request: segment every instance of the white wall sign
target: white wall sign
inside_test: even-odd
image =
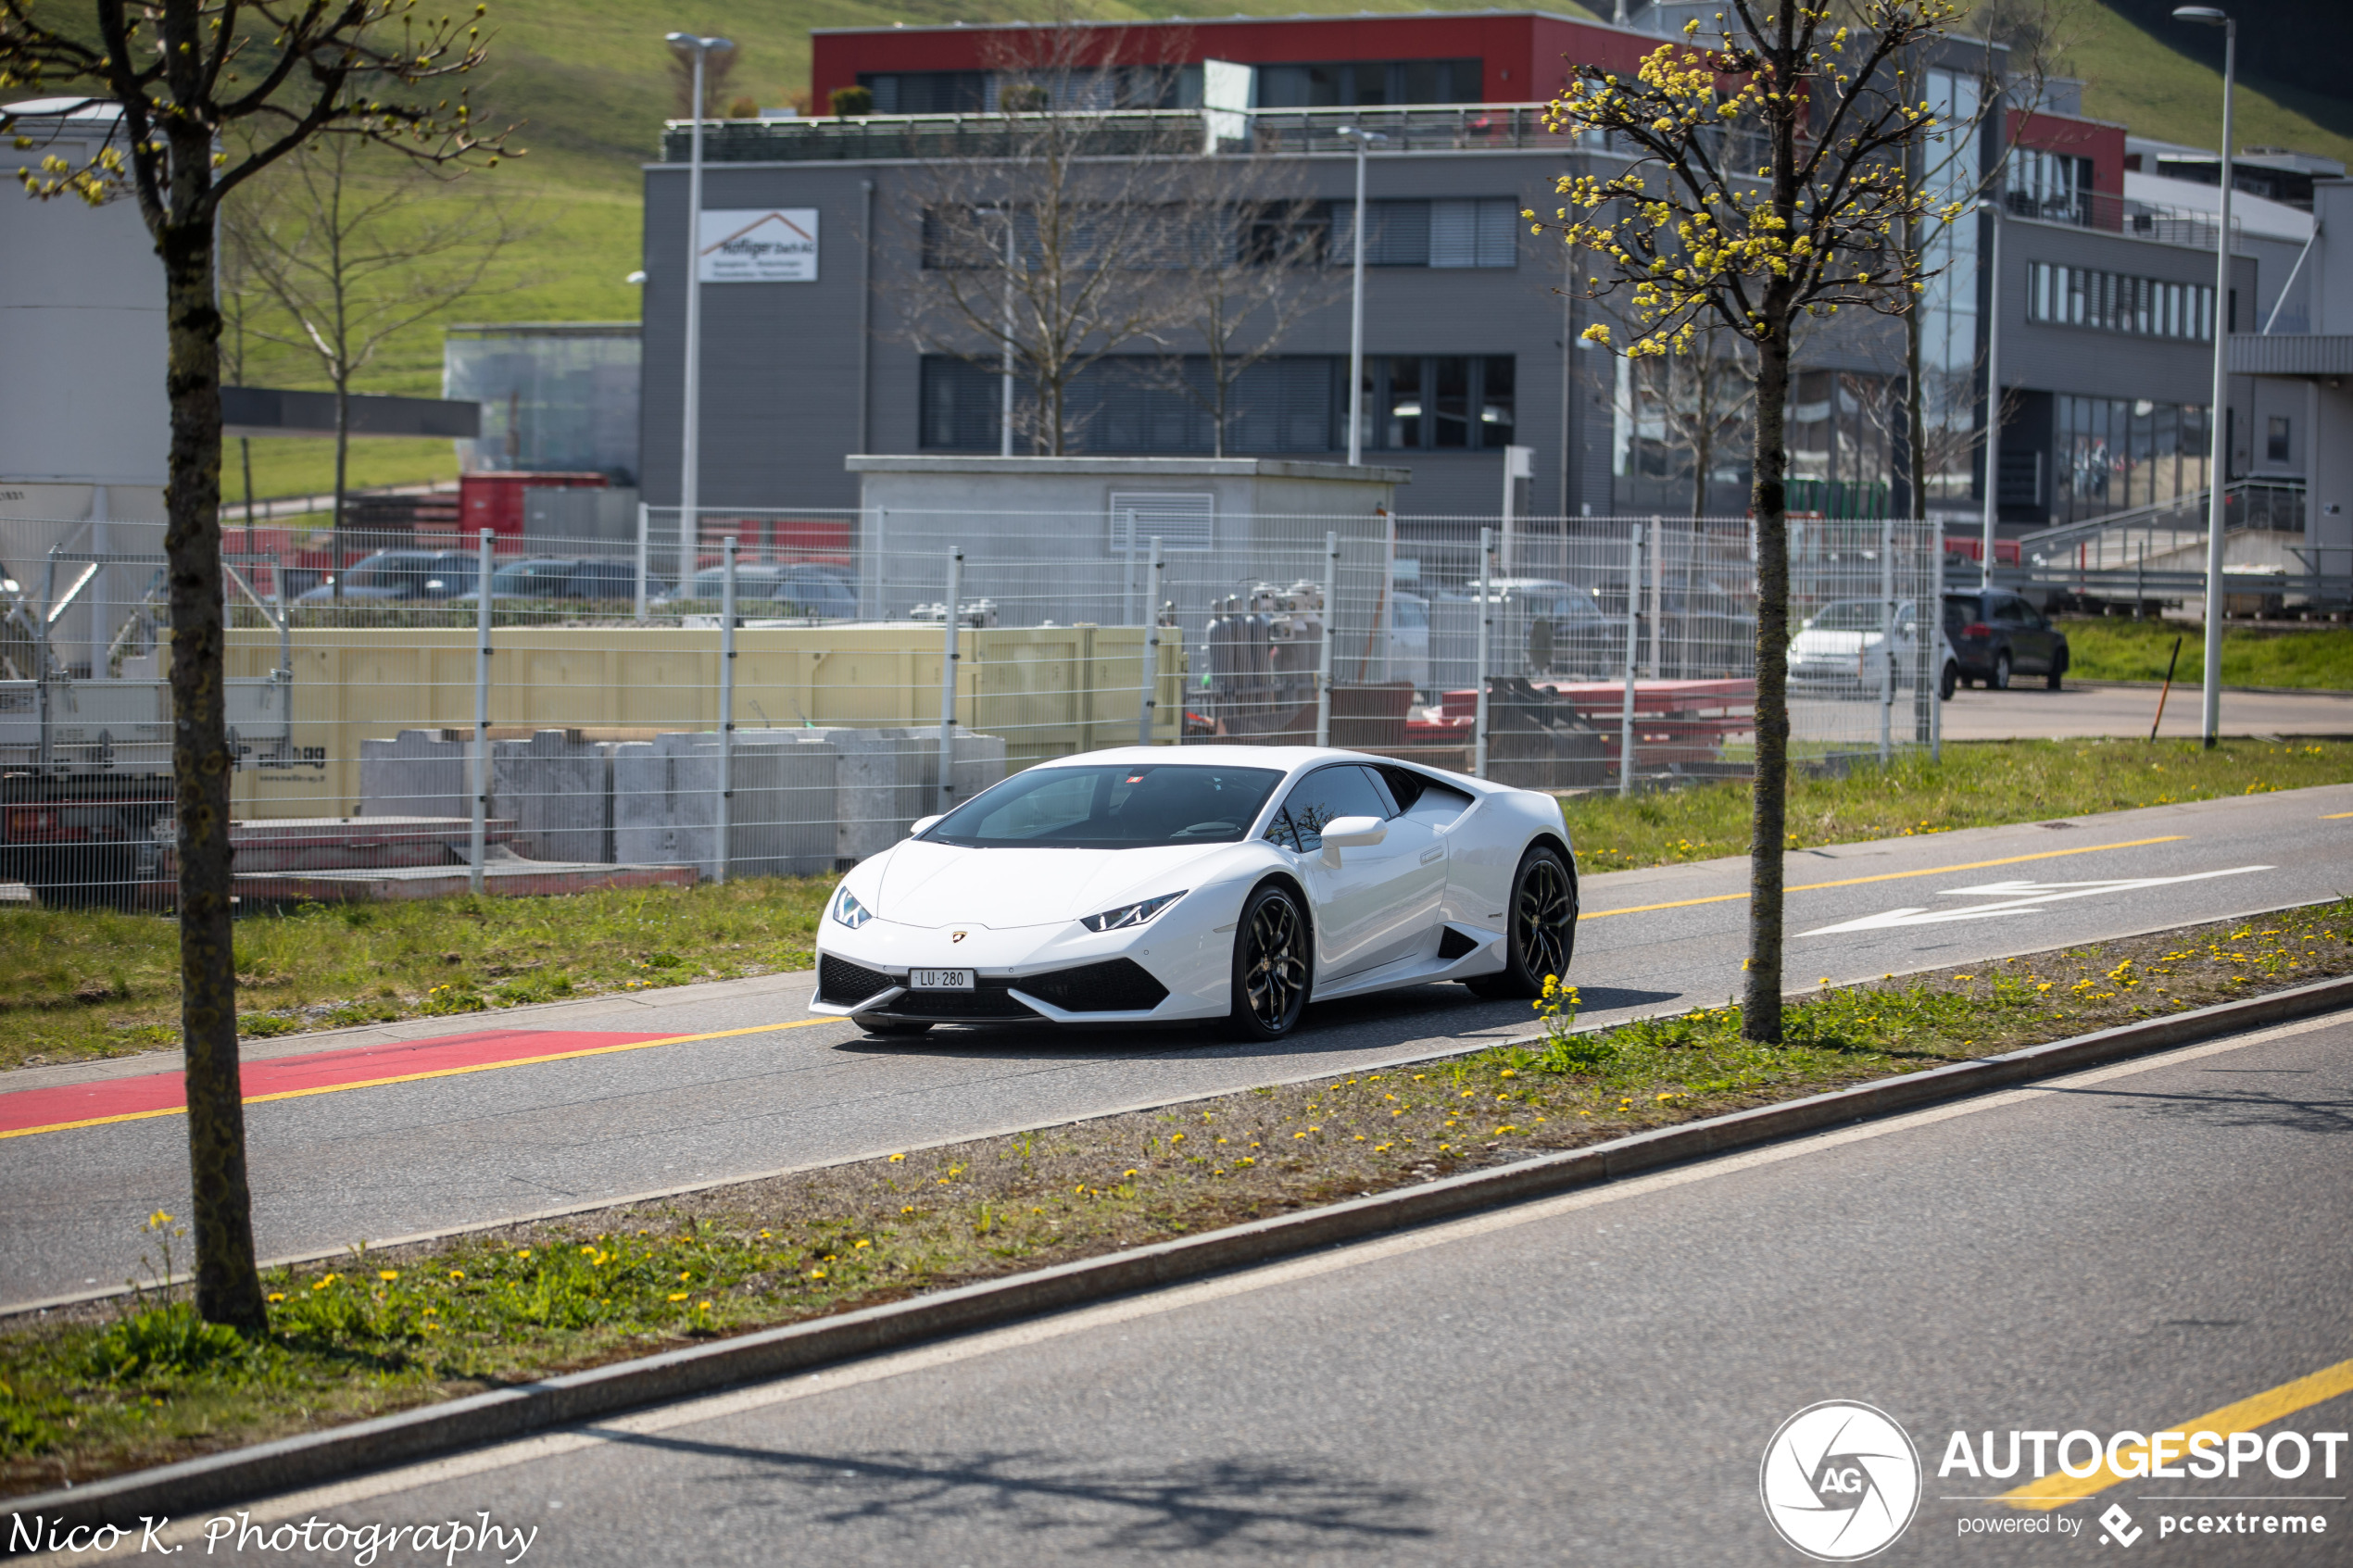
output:
[[[812,208],[704,210],[699,217],[699,280],[705,282],[814,282],[818,277],[819,211]]]

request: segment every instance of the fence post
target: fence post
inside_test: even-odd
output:
[[[964,552],[959,545],[952,547],[948,570],[940,719],[937,737],[938,804],[943,813],[953,805],[952,766],[956,709],[960,605]]]
[[[1936,638],[1931,653],[1932,677],[1929,704],[1931,757],[1932,763],[1942,764],[1942,743],[1944,635],[1944,547],[1942,522],[1931,522],[1928,525],[1932,590],[1931,598],[1934,610],[1933,631]]]
[[[1640,646],[1640,621],[1639,609],[1643,561],[1643,526],[1638,522],[1631,525],[1626,604],[1628,624],[1622,698],[1618,792],[1621,797],[1631,796],[1636,764],[1635,713],[1637,668]]]
[[[1882,519],[1881,547],[1882,605],[1881,680],[1878,746],[1880,761],[1883,767],[1892,759],[1892,711],[1895,687],[1895,623],[1894,522],[1892,517]],[[1916,637],[1919,635],[1916,618]]]
[[[1315,745],[1320,747],[1330,746],[1333,654],[1337,608],[1338,569],[1340,550],[1338,532],[1327,531],[1326,559],[1322,587],[1321,629],[1317,682]]]
[[[650,563],[649,505],[642,500],[637,506],[637,525],[635,542],[635,619],[640,625],[648,621],[649,597],[648,580]]]
[[[475,731],[472,759],[473,784],[470,839],[470,890],[478,896],[484,891],[487,817],[490,786],[489,758],[489,702],[492,612],[491,582],[494,554],[494,531],[484,527],[478,533],[475,693]]]
[[[1665,554],[1665,535],[1662,515],[1653,514],[1649,535],[1648,607],[1648,657],[1644,661],[1647,674],[1655,680],[1660,677],[1661,644],[1663,630],[1663,575]]]
[[[1145,606],[1139,744],[1144,746],[1153,745],[1160,641],[1159,608],[1163,596],[1164,562],[1161,536],[1153,536],[1151,541],[1147,602]]]
[[[1489,691],[1490,645],[1493,617],[1491,599],[1491,557],[1493,531],[1483,527],[1479,533],[1478,618],[1475,663],[1475,707],[1473,749],[1473,776],[1485,780],[1489,771]]]
[[[721,654],[719,709],[715,882],[725,884],[732,857],[733,743],[736,612],[737,537],[728,536],[723,544]]]

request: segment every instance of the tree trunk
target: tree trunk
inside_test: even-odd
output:
[[[1926,516],[1926,470],[1924,408],[1921,386],[1922,355],[1920,319],[1920,295],[1914,295],[1905,314],[1906,357],[1906,426],[1907,447],[1907,481],[1910,491],[1909,516],[1924,520]],[[1906,253],[1917,268],[1919,254],[1916,220],[1906,221]],[[1942,538],[1934,538],[1931,544],[1941,549]]]
[[[331,527],[334,570],[333,599],[340,602],[344,596],[344,579],[346,574],[346,510],[348,433],[348,385],[346,377],[339,376],[334,381],[335,418],[333,487]]]
[[[1785,420],[1790,374],[1789,328],[1783,320],[1760,342],[1755,395],[1753,506],[1756,533],[1758,592],[1755,646],[1755,772],[1753,795],[1749,953],[1743,1003],[1743,1034],[1750,1042],[1778,1043],[1780,1039],[1787,756],[1789,731],[1786,683],[1790,580],[1787,537]]]
[[[233,768],[225,728],[224,618],[220,509],[220,317],[214,295],[213,224],[209,214],[165,227],[158,247],[167,271],[170,424],[166,543],[172,634],[170,672],[183,1053],[195,1245],[196,1305],[202,1317],[253,1336],[267,1331],[267,1317],[254,1252],[237,1041],[232,916],[231,783]]]

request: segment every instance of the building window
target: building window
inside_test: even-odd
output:
[[[1516,361],[1509,356],[1369,357],[1365,362],[1366,447],[1378,450],[1496,451],[1512,443],[1515,430]],[[1137,455],[1212,453],[1216,450],[1216,390],[1205,357],[1114,356],[1098,361],[1071,383],[1064,395],[1065,441],[1073,452]],[[1226,395],[1224,450],[1229,454],[1322,453],[1345,447],[1347,360],[1344,357],[1295,356],[1262,359],[1237,376]],[[994,367],[946,356],[926,356],[922,362],[919,443],[925,450],[993,452],[1000,446],[1002,381]],[[1015,451],[1026,455],[1037,448],[1038,399],[1026,380],[1015,386]]]
[[[2045,262],[2030,263],[2028,280],[2028,313],[2031,320],[2127,333],[2210,341],[2213,328],[2213,287],[2195,285]]]
[[[1428,105],[1482,102],[1482,62],[1475,57],[1431,60],[1265,64],[1258,67],[1258,106],[1263,108]]]
[[[1508,269],[1516,265],[1519,202],[1510,197],[1369,201],[1365,261],[1368,267],[1414,267]],[[1331,203],[1330,264],[1353,266],[1354,237],[1353,203]]]
[[[1365,368],[1365,445],[1377,450],[1497,450],[1512,443],[1515,425],[1515,361],[1506,356],[1368,357]]]
[[[2091,158],[2020,146],[2012,151],[2013,177],[2007,194],[2007,209],[2016,216],[2093,227],[2095,165]]]
[[[926,72],[860,73],[858,82],[872,91],[875,114],[938,114],[978,113],[988,107],[989,74],[979,71],[930,71]]]
[[[2288,417],[2273,416],[2268,420],[2266,456],[2268,462],[2285,463],[2291,461],[2291,420]]]
[[[2055,444],[2052,467],[2057,483],[2052,505],[2055,523],[2068,523],[2187,498],[2205,486],[2209,442],[2205,407],[2062,395],[2055,398]]]

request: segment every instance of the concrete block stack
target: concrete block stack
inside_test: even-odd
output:
[[[526,859],[572,863],[614,863],[612,743],[586,741],[574,730],[540,730],[526,740],[497,740],[490,745],[493,812],[515,823],[514,851]]]
[[[836,746],[812,733],[766,731],[736,740],[727,861],[730,877],[806,875],[832,870],[835,859]],[[623,864],[693,864],[706,880],[718,875],[719,737],[700,733],[659,734],[653,741],[619,744],[613,758],[614,849]]]
[[[363,739],[360,744],[360,816],[471,818],[473,807],[469,771],[469,746],[457,731],[433,729],[401,731],[392,739]]]

